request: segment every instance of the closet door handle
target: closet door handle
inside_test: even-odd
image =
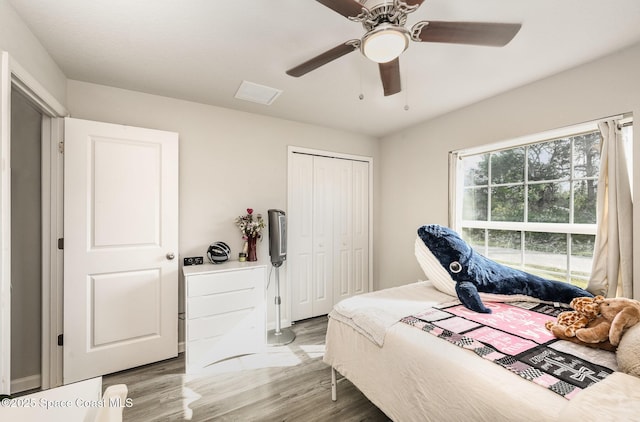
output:
[[[170,252],[166,254],[167,261],[168,260],[172,260],[176,257],[175,256],[173,252]]]

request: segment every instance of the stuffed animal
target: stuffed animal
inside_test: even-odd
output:
[[[595,321],[599,323],[588,327],[578,329],[575,335],[578,339],[586,343],[598,343],[608,339],[612,345],[617,346],[625,330],[632,327],[640,322],[640,302],[636,300],[625,298],[606,298],[600,302],[600,316]]]
[[[557,330],[553,333],[556,338],[591,348],[604,350],[612,352],[616,352],[617,346],[611,344],[608,338],[603,341],[595,343],[590,343],[584,342],[574,336],[566,336],[559,330]],[[609,323],[602,318],[599,317],[595,319],[590,321],[585,328],[593,328],[597,329],[600,324],[604,324],[609,327]]]
[[[550,302],[570,303],[575,297],[594,297],[591,293],[568,283],[546,279],[520,270],[505,266],[479,254],[453,230],[439,225],[429,225],[418,228],[418,235],[435,261],[444,268],[448,275],[455,283],[455,291],[462,304],[471,310],[481,313],[491,313],[491,310],[484,305],[478,293],[487,293],[501,295],[522,295]]]
[[[596,319],[600,313],[599,304],[605,298],[602,296],[597,296],[593,298],[587,297],[574,298],[570,303],[570,307],[574,309],[573,311],[565,311],[559,314],[556,321],[548,321],[544,326],[557,337],[575,337],[576,330],[586,327],[588,323]]]
[[[552,332],[556,338],[568,341],[585,346],[614,352],[617,348],[609,342],[608,338],[603,341],[595,343],[587,343],[582,341],[575,337],[577,330],[581,328],[594,328],[602,324],[609,324],[604,319],[599,316],[600,311],[599,306],[604,299],[601,295],[594,298],[576,298],[571,301],[570,305],[576,311],[566,311],[559,314],[556,321],[549,321],[544,325]]]

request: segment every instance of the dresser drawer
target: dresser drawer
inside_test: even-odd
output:
[[[226,313],[251,307],[258,303],[262,303],[264,292],[255,288],[249,288],[247,289],[208,295],[191,297],[187,299],[187,307],[188,311],[186,316],[187,320]]]
[[[190,276],[187,285],[187,297],[199,296],[252,288],[259,284],[262,285],[265,275],[263,268],[255,268],[253,269],[247,269],[240,271],[226,271],[210,274],[202,274]]]
[[[249,330],[254,330],[263,321],[263,317],[258,312],[264,313],[262,306],[260,309],[254,308],[243,309],[216,315],[189,320],[187,322],[187,328],[186,333],[187,341],[212,337],[220,336],[230,331]]]
[[[232,331],[219,336],[193,340],[186,342],[186,361],[187,371],[200,368],[212,363],[231,357],[246,354],[259,352],[263,350],[265,346],[265,336],[263,331],[257,328],[252,329]]]

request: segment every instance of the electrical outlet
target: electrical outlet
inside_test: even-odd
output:
[[[185,257],[183,261],[184,265],[185,266],[198,265],[202,265],[204,261],[202,256],[198,256],[200,257]]]

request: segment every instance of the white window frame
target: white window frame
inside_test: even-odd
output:
[[[449,226],[461,233],[463,229],[508,230],[507,231],[556,233],[567,234],[566,265],[566,281],[570,282],[572,277],[571,258],[571,235],[595,235],[597,231],[597,224],[560,223],[518,222],[488,221],[462,220],[462,201],[464,189],[463,165],[462,159],[466,157],[515,148],[556,140],[598,130],[599,121],[615,119],[623,123],[632,122],[632,117],[625,115],[620,115],[606,118],[516,138],[496,143],[449,152]],[[522,269],[526,265],[524,244],[520,249],[522,255],[520,259]],[[484,253],[488,250],[488,237],[485,233]],[[573,218],[573,196],[570,203],[571,211],[571,221]],[[520,242],[526,242],[523,235]],[[525,156],[525,169],[527,160]],[[527,182],[525,177],[525,187]]]

